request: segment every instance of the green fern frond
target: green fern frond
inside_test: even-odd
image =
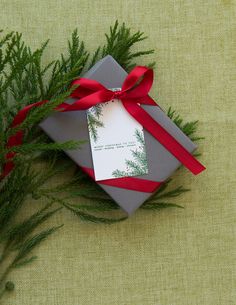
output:
[[[14,268],[15,267],[20,263],[22,263],[22,260],[31,253],[33,249],[37,246],[43,241],[50,235],[63,226],[61,225],[59,226],[53,227],[49,229],[45,230],[44,230],[28,239],[18,246],[19,251],[12,263],[12,267]]]
[[[157,203],[146,203],[141,206],[142,209],[147,210],[160,210],[168,208],[179,208],[183,209],[184,208],[183,206],[171,203],[167,203],[159,202]]]
[[[72,150],[78,148],[78,147],[81,142],[71,141],[66,141],[68,142],[60,143],[39,143],[23,144],[19,146],[15,146],[10,148],[6,150],[6,153],[11,152],[19,153],[24,154],[28,153],[27,154],[40,151],[47,151],[66,150]]]
[[[193,121],[184,123],[184,119],[178,114],[177,114],[175,110],[172,109],[172,107],[169,107],[167,113],[168,117],[187,135],[192,141],[197,141],[205,138],[203,137],[201,137],[195,136],[198,126],[199,121]]]
[[[110,27],[110,30],[108,34],[105,34],[106,40],[106,45],[98,47],[93,56],[90,63],[90,68],[97,61],[107,55],[111,55],[115,59],[117,60],[120,65],[128,71],[130,71],[135,65],[135,60],[140,57],[154,53],[153,49],[136,52],[132,51],[133,48],[137,43],[147,39],[143,32],[138,31],[134,33],[132,33],[131,29],[125,25],[124,22],[121,26],[117,20],[114,25]],[[149,64],[154,66],[154,63]]]
[[[16,247],[19,243],[23,241],[27,235],[32,233],[35,228],[37,228],[38,225],[43,223],[44,222],[60,210],[63,209],[60,207],[50,211],[47,211],[51,205],[51,203],[46,205],[46,207],[45,207],[22,222],[10,228],[7,232],[2,235],[1,240],[1,241],[6,240],[8,245],[12,244],[14,241],[14,247]]]
[[[82,220],[91,222],[96,223],[111,224],[126,220],[127,218],[128,217],[114,218],[106,218],[93,215],[84,212],[78,208],[72,207],[74,206],[66,205],[68,206],[64,206],[71,211]]]
[[[20,263],[16,263],[11,267],[14,268],[20,268],[31,263],[37,259],[37,256],[33,256],[31,257],[26,259],[19,262]]]

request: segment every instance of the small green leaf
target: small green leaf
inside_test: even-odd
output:
[[[20,268],[26,265],[31,263],[37,259],[37,256],[33,256],[29,258],[21,261],[13,265],[13,268]]]
[[[141,207],[142,209],[151,210],[159,210],[169,208],[179,208],[184,209],[184,207],[180,205],[171,203],[152,202],[153,203],[147,203],[142,205]]]

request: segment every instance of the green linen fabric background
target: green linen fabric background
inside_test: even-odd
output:
[[[143,30],[150,38],[143,43],[141,47],[156,49],[156,54],[142,60],[139,64],[144,64],[151,60],[157,60],[157,65],[153,95],[162,107],[167,108],[170,104],[189,120],[200,119],[199,134],[207,138],[200,144],[200,151],[204,153],[201,158],[208,170],[196,178],[184,169],[175,174],[175,183],[193,189],[174,202],[185,205],[185,210],[170,209],[160,212],[151,212],[139,211],[127,221],[113,225],[96,225],[82,222],[67,211],[63,211],[52,219],[52,224],[65,223],[64,228],[39,247],[35,252],[39,257],[32,265],[13,273],[11,277],[16,282],[16,291],[3,303],[14,305],[92,305],[236,305],[236,240],[235,236],[236,197],[235,193],[236,177],[235,155],[236,141],[235,99],[236,93],[236,0],[177,0],[173,1],[167,0],[96,0],[43,0],[39,1],[19,0],[0,0],[0,27],[6,30],[16,30],[22,32],[26,41],[34,47],[39,46],[42,41],[52,38],[46,53],[47,61],[59,55],[66,47],[66,41],[73,29],[77,27],[81,36],[90,51],[94,50],[104,39],[104,33],[117,18],[122,22],[124,21],[135,30]],[[36,203],[29,203],[27,213],[31,210],[31,205]]]

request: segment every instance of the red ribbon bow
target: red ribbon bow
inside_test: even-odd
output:
[[[177,159],[194,174],[198,174],[206,168],[196,159],[173,137],[157,122],[140,106],[143,104],[147,105],[158,106],[155,102],[148,94],[152,86],[153,80],[153,70],[143,66],[136,66],[126,78],[120,91],[113,91],[108,89],[98,82],[94,80],[84,78],[80,78],[73,81],[72,85],[80,85],[72,92],[71,97],[79,99],[72,104],[63,103],[56,108],[63,112],[72,111],[85,110],[100,103],[104,103],[113,99],[120,99],[127,112],[133,117],[154,137]],[[98,183],[113,186],[146,192],[153,192],[161,183],[138,178],[125,177],[123,178],[110,179],[102,181]],[[28,112],[32,107],[36,107],[49,101],[41,101],[27,106],[18,112],[13,121],[12,127],[15,127],[24,121]],[[15,135],[10,137],[7,144],[8,148],[13,146],[22,144],[23,135],[23,131],[19,131]],[[5,166],[3,175],[5,176],[13,169],[14,164],[11,160],[16,153],[10,153],[6,156],[8,160]],[[90,176],[94,178],[93,169],[83,168]]]
[[[106,102],[115,98],[121,99],[123,105],[128,112],[133,117],[174,156],[187,168],[194,174],[198,174],[206,168],[195,158],[173,137],[158,123],[139,105],[143,104],[157,106],[156,102],[148,95],[153,83],[153,70],[143,66],[136,66],[130,73],[125,80],[120,91],[113,91],[106,88],[96,81],[88,79],[82,78],[75,80],[71,85],[79,85],[77,89],[75,89],[71,96],[74,98],[81,98],[68,107],[68,105],[62,110],[66,111],[79,110],[77,109],[84,110],[96,105],[96,104]]]

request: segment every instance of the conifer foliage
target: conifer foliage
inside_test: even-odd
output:
[[[91,108],[87,111],[87,117],[88,127],[90,134],[90,135],[95,143],[96,143],[98,139],[98,135],[97,128],[105,127],[104,126],[104,125],[100,118],[101,118],[102,114],[102,109],[103,105],[101,104],[99,104]]]
[[[117,178],[119,177],[132,176],[138,176],[142,175],[147,174],[148,170],[148,165],[146,153],[145,142],[144,136],[142,132],[136,128],[135,133],[135,137],[137,141],[138,145],[138,146],[135,150],[131,149],[131,151],[133,159],[131,160],[127,160],[125,161],[126,165],[126,171],[122,171],[118,169],[117,168],[114,172],[113,170],[113,176]]]
[[[0,174],[3,170],[7,152],[17,152],[14,158],[15,168],[7,177],[0,177],[0,299],[14,289],[14,283],[10,281],[11,271],[17,268],[22,267],[34,261],[36,257],[33,252],[36,247],[53,233],[61,228],[62,223],[55,227],[48,227],[49,219],[60,210],[68,210],[84,221],[109,224],[127,219],[117,211],[117,218],[109,212],[120,209],[117,204],[74,164],[62,151],[68,149],[72,149],[81,145],[72,141],[64,143],[53,143],[38,127],[39,122],[55,111],[54,108],[65,100],[70,94],[70,84],[73,79],[80,76],[99,59],[108,54],[112,55],[126,70],[130,70],[141,56],[151,54],[154,50],[147,50],[135,52],[135,44],[146,39],[142,32],[133,32],[125,24],[119,25],[117,21],[110,29],[104,45],[97,48],[91,57],[79,37],[77,30],[73,32],[68,44],[67,52],[48,64],[43,65],[43,57],[48,41],[43,44],[39,49],[33,50],[23,42],[22,35],[16,32],[6,33],[0,31]],[[179,207],[169,201],[188,190],[181,186],[169,190],[169,181],[141,207],[147,210],[158,210],[170,207]],[[11,128],[14,116],[25,106],[43,99],[49,100],[49,102],[31,110],[25,121],[15,128]],[[9,137],[19,130],[24,130],[23,145],[12,148],[8,148],[6,144]],[[190,136],[194,136],[197,126],[196,122],[182,124],[178,118],[177,124]],[[30,203],[36,209],[30,216],[27,212],[20,221],[17,215],[25,213],[25,206]],[[49,180],[62,182],[48,188]],[[173,119],[174,113],[170,111],[169,116]],[[53,179],[59,176],[67,179]],[[44,229],[39,230],[41,227],[44,223]],[[148,65],[153,66],[153,62]]]

